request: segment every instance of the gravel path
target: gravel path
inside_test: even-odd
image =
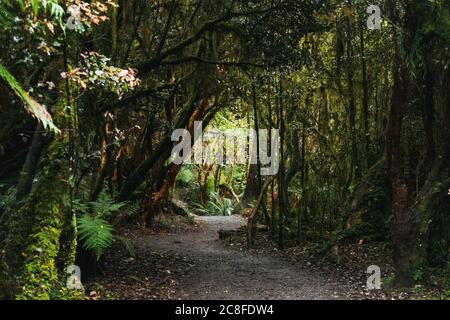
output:
[[[218,230],[235,230],[246,223],[239,215],[231,217],[197,217],[198,228],[180,233],[164,235],[151,235],[139,240],[140,245],[153,252],[158,252],[164,255],[182,255],[193,265],[189,272],[181,276],[175,292],[175,298],[182,299],[221,299],[225,300],[236,299],[260,300],[271,299],[304,299],[308,300],[325,299],[331,299],[335,297],[334,292],[340,292],[338,284],[323,277],[319,274],[313,274],[297,265],[291,264],[285,260],[274,257],[254,254],[238,248],[228,248],[218,238]]]

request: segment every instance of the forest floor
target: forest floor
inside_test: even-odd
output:
[[[263,245],[247,251],[243,232],[239,231],[245,224],[245,220],[239,216],[231,217],[194,217],[195,222],[175,229],[125,229],[121,231],[122,237],[132,244],[133,250],[126,250],[123,245],[118,245],[106,255],[104,268],[104,275],[88,286],[92,299],[188,299],[247,300],[284,299],[288,300],[345,299],[428,299],[432,293],[426,292],[398,292],[370,291],[365,288],[367,277],[366,266],[352,264],[341,267],[337,264],[315,260],[297,248],[282,252],[264,242],[270,237],[261,234],[256,241]],[[232,231],[231,236],[224,240],[219,240],[220,230]]]

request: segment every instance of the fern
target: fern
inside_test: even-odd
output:
[[[102,255],[111,245],[113,241],[113,226],[107,221],[105,219],[109,218],[111,214],[120,210],[120,209],[127,204],[123,202],[119,203],[115,203],[111,198],[107,197],[107,198],[86,204],[79,200],[75,200],[73,204],[76,211],[81,214],[81,217],[78,224],[79,233],[79,237],[83,245],[86,250],[92,250],[95,254],[98,261]],[[88,213],[92,211],[92,216]]]
[[[0,26],[5,26],[10,24],[13,19],[13,17],[11,14],[3,4],[0,4]]]
[[[227,198],[223,198],[218,194],[214,192],[210,192],[210,199],[205,205],[201,204],[195,204],[197,213],[202,215],[213,216],[231,216],[235,208],[235,204],[232,200]]]
[[[0,62],[0,77],[10,88],[20,100],[25,104],[26,110],[36,117],[45,127],[57,133],[61,132],[54,124],[51,116],[44,107],[36,101],[26,92],[12,75],[8,71]]]
[[[93,210],[96,216],[101,218],[105,218],[109,217],[112,213],[118,212],[121,208],[125,206],[126,202],[116,203],[110,198],[105,198],[107,199],[104,199],[89,203]]]
[[[83,247],[87,250],[91,250],[95,253],[97,261],[99,261],[104,251],[108,249],[111,245],[113,240],[113,233],[112,235],[113,228],[108,222],[98,217],[92,217],[86,214],[80,218],[78,225],[79,233],[79,237],[83,242]]]
[[[5,26],[9,26],[14,18],[13,14],[10,12],[14,12],[18,10],[22,12],[26,12],[30,11],[36,18],[40,13],[46,15],[47,18],[51,18],[55,20],[59,25],[64,32],[65,28],[63,21],[65,11],[61,4],[59,0],[30,0],[26,2],[23,0],[2,0],[2,3],[0,3],[0,27]]]
[[[23,103],[25,107],[25,109],[38,119],[44,126],[54,132],[59,133],[59,129],[54,124],[51,116],[47,111],[45,107],[33,99],[22,87],[8,70],[0,63],[0,80],[3,80],[6,84]],[[58,0],[49,0],[43,1],[37,0],[33,0],[30,2],[33,13],[37,15],[41,7],[47,11],[47,6],[50,11],[50,15],[60,20],[63,17],[64,11],[58,3]],[[17,4],[21,11],[25,11],[26,7],[23,0],[16,0],[14,1],[5,1],[0,4],[0,27],[7,27],[12,22],[14,17],[12,13],[10,13],[9,9],[13,8],[12,4]]]
[[[87,204],[83,202],[79,199],[75,199],[72,204],[76,212],[82,214],[88,214],[89,212],[89,208],[88,204]]]

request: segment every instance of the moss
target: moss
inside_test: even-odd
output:
[[[78,237],[77,221],[76,214],[74,213],[70,222],[69,226],[70,230],[69,231],[71,234],[71,239],[69,243],[68,244],[68,248],[67,255],[65,260],[66,264],[66,268],[67,267],[71,265],[74,265],[76,260],[77,246],[77,235]]]
[[[66,220],[60,240],[60,251],[57,260],[57,265],[59,273],[59,278],[61,283],[53,298],[59,300],[77,300],[85,298],[84,289],[76,290],[70,290],[66,288],[66,284],[68,277],[67,271],[69,266],[75,265],[77,250],[77,236],[78,238],[77,220],[76,215],[73,213],[71,219]]]
[[[67,212],[64,199],[70,194],[70,179],[69,164],[66,155],[68,151],[69,141],[68,133],[64,131],[61,135],[55,136],[48,148],[46,157],[41,166],[40,172],[37,176],[32,191],[18,211],[11,214],[11,227],[10,232],[5,242],[4,267],[8,274],[4,282],[8,284],[11,288],[8,293],[9,298],[24,299],[56,299],[79,298],[85,294],[81,291],[71,291],[65,288],[67,276],[64,271],[68,265],[74,265],[77,242],[76,217],[71,212]],[[63,97],[58,102],[55,113],[55,124],[62,128],[69,123],[75,123],[74,112],[68,114],[64,111],[66,103]],[[63,85],[60,92],[64,92]]]
[[[64,287],[64,284],[61,284],[58,290],[53,293],[52,299],[57,300],[86,300],[87,298],[85,294],[84,290],[71,290]]]
[[[437,267],[444,268],[449,260],[449,251],[450,227],[450,220],[447,213],[450,212],[450,202],[448,199],[448,191],[450,187],[450,179],[444,182],[429,182],[430,186],[428,190],[418,202],[415,208],[413,208],[414,215],[418,220],[418,231],[419,235],[417,245],[419,249],[418,257],[431,267]],[[437,179],[437,181],[441,181],[443,179]]]
[[[60,239],[60,250],[59,254],[57,258],[57,264],[58,270],[63,278],[65,276],[65,270],[70,266],[75,264],[77,245],[77,238],[78,232],[77,227],[76,214],[70,214],[70,211],[71,210],[67,210],[69,213],[66,217]]]
[[[58,275],[55,261],[60,249],[60,240],[64,218],[64,210],[63,195],[68,192],[68,185],[66,179],[68,171],[61,155],[65,153],[66,141],[65,137],[59,137],[50,145],[48,161],[44,166],[33,191],[20,210],[13,225],[12,230],[7,246],[9,254],[9,263],[12,269],[16,271],[13,276],[16,286],[15,298],[20,299],[50,299],[55,286],[58,280]]]
[[[446,289],[450,291],[450,262],[448,262],[444,273],[444,284]]]
[[[384,157],[373,167],[369,171],[357,188],[355,192],[353,201],[351,206],[352,210],[347,220],[347,230],[344,231],[346,240],[355,238],[370,241],[387,241],[390,237],[390,223],[391,215],[389,189],[386,165],[386,161]],[[354,224],[349,223],[356,213],[360,216],[360,221]]]
[[[51,294],[58,279],[55,263],[55,258],[59,250],[59,240],[60,232],[58,228],[46,226],[38,233],[31,236],[32,244],[27,248],[23,254],[25,257],[25,262],[23,270],[17,279],[19,290],[15,298],[19,300],[24,299],[47,300],[51,298]]]

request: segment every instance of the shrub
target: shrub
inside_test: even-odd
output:
[[[200,203],[195,204],[196,208],[196,212],[201,215],[212,216],[231,216],[233,212],[235,207],[235,203],[230,199],[221,197],[218,193],[214,192],[210,192],[210,200],[207,201],[206,204],[198,204]]]

